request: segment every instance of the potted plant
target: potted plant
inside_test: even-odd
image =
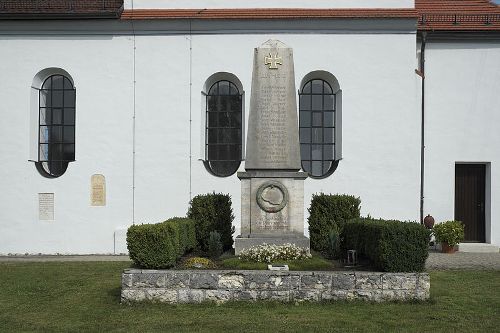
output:
[[[442,252],[447,253],[455,253],[455,245],[459,244],[464,238],[464,225],[459,221],[453,221],[448,221],[437,224],[433,227],[433,232],[437,242],[440,242],[442,247]]]

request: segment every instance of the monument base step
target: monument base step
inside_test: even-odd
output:
[[[289,243],[294,244],[299,247],[306,248],[310,249],[310,241],[308,237],[302,236],[294,236],[272,237],[253,237],[247,238],[240,235],[235,240],[235,254],[238,255],[243,249],[247,249],[256,246],[264,244],[270,244],[281,245]]]

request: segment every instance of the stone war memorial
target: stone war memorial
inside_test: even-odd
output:
[[[307,177],[307,173],[301,172],[299,136],[297,114],[293,53],[292,48],[277,40],[269,40],[254,50],[254,55],[245,167],[246,172],[239,172],[238,176],[241,181],[241,234],[235,240],[235,254],[238,255],[243,249],[262,244],[279,244],[291,243],[301,247],[309,248],[309,239],[304,236],[304,181]]]
[[[269,40],[254,50],[250,111],[248,126],[245,172],[237,172],[241,183],[241,233],[234,241],[235,255],[241,255],[242,251],[263,244],[280,245],[289,243],[310,250],[310,240],[304,236],[304,182],[308,174],[301,171],[299,132],[295,88],[293,53],[292,48],[277,40]],[[156,301],[168,303],[188,303],[240,301],[273,301],[290,302],[364,299],[372,301],[429,299],[430,281],[428,273],[408,273],[357,271],[296,271],[217,269],[205,269],[189,270],[181,269],[153,270],[132,268],[123,270],[122,277],[121,302],[126,303],[141,301]]]

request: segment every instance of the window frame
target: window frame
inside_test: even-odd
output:
[[[342,92],[335,77],[330,73],[322,71],[318,71],[307,74],[302,81],[300,90],[298,91],[299,99],[299,135],[301,158],[301,166],[304,171],[308,173],[309,177],[315,179],[323,179],[328,177],[334,173],[337,168],[342,157],[342,123],[341,119],[342,107]],[[313,96],[321,96],[321,111],[318,107],[313,107]],[[313,92],[313,81],[321,81],[322,85],[321,92]],[[320,146],[321,158],[314,158],[313,146]],[[313,162],[320,162],[320,174],[313,174]],[[333,100],[330,108],[325,108],[325,100],[326,96],[333,96]],[[331,123],[325,123],[325,118],[326,112],[331,113]],[[309,96],[309,105],[305,107],[303,99]],[[320,112],[321,114],[319,126],[315,117]],[[321,139],[314,140],[315,134],[321,134]],[[331,129],[328,139],[325,129]],[[325,151],[325,147],[331,146],[332,151]],[[331,163],[326,171],[325,169],[325,163]],[[304,159],[307,148],[309,153]],[[324,158],[327,153],[331,158]],[[309,84],[310,91],[305,90]],[[303,137],[309,133],[307,140]],[[309,117],[307,121],[302,117]],[[328,87],[328,91],[325,93],[326,87]]]
[[[41,71],[34,77],[32,88],[32,98],[30,118],[31,126],[30,125],[31,136],[30,161],[35,162],[35,167],[42,176],[48,178],[57,178],[63,175],[67,170],[69,163],[75,161],[76,151],[76,88],[70,75],[64,69],[50,68]],[[62,85],[57,88],[56,83]],[[53,93],[57,94],[55,99]],[[56,104],[55,101],[61,102]]]

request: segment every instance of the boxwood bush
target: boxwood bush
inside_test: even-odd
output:
[[[156,269],[172,267],[183,254],[193,249],[196,245],[195,228],[194,221],[186,218],[179,218],[175,217],[161,223],[155,224],[149,224],[133,225],[128,228],[127,235],[127,245],[130,257],[137,266],[144,268]]]
[[[308,210],[310,215],[308,219],[311,248],[317,251],[324,252],[329,251],[330,243],[329,237],[332,230],[337,230],[342,234],[343,225],[349,220],[360,216],[360,199],[350,195],[334,195],[321,193],[319,194],[314,194],[311,201],[311,205]]]
[[[232,236],[235,228],[231,225],[234,219],[230,194],[214,193],[208,194],[195,196],[192,200],[188,212],[188,218],[195,220],[196,238],[198,250],[208,253],[209,248],[208,243],[210,232],[216,231],[220,234],[224,252],[230,250],[233,244],[233,240]]]
[[[430,239],[430,231],[419,223],[411,222],[404,222],[393,220],[377,220],[369,218],[358,218],[352,220],[345,224],[342,236],[342,247],[344,254],[347,249],[355,249],[359,255],[363,255],[369,258],[376,269],[389,272],[420,272],[424,270],[425,262],[428,256],[428,246]]]

